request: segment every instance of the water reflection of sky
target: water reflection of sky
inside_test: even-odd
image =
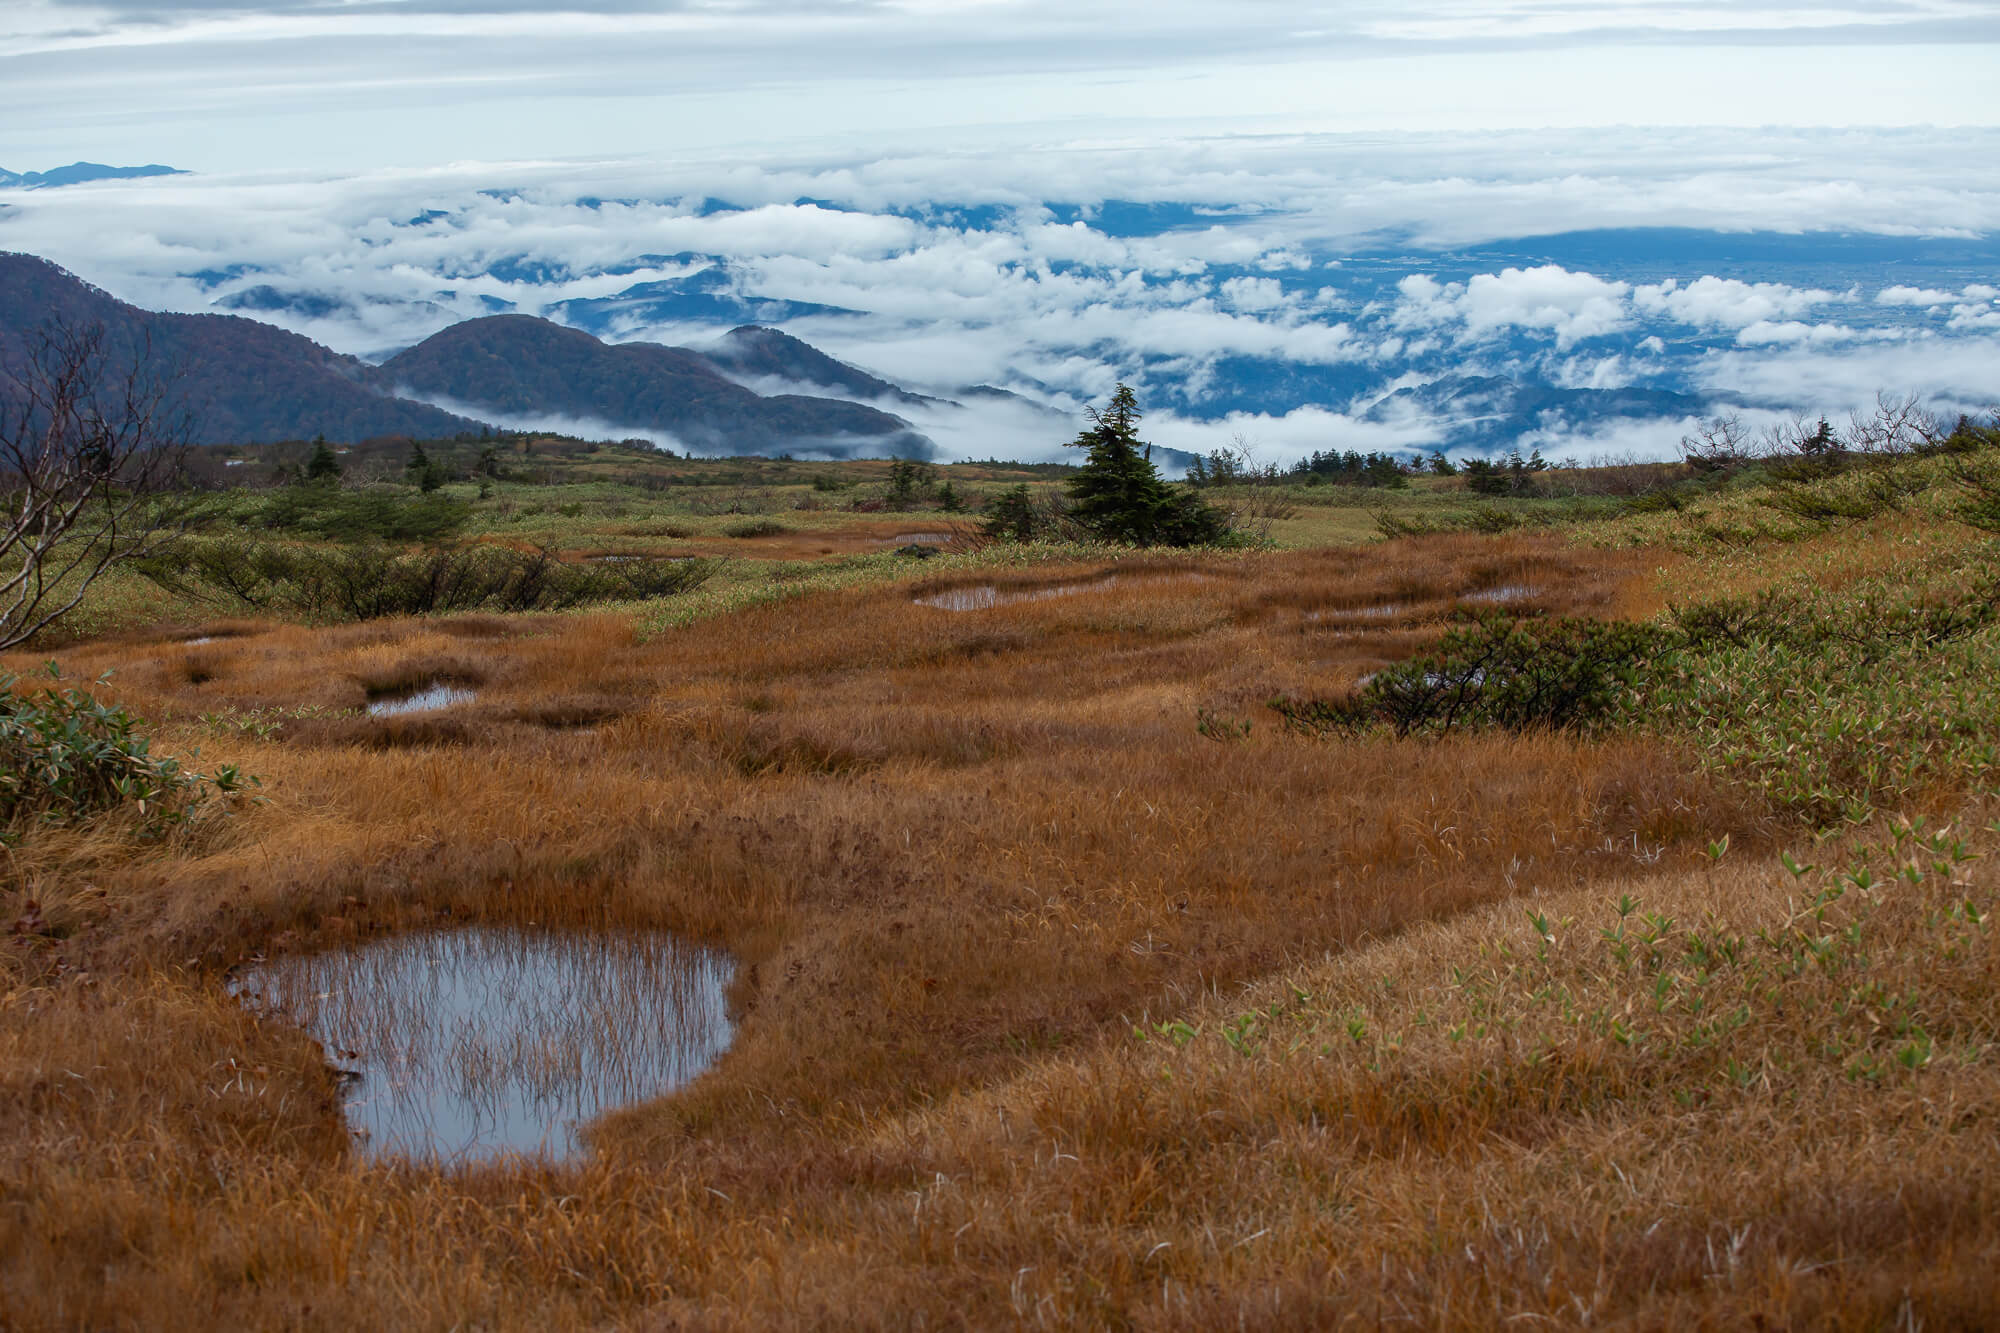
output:
[[[369,942],[349,951],[276,959],[245,972],[234,988],[244,999],[293,1019],[325,1046],[330,1063],[359,1075],[349,1086],[346,1107],[349,1125],[370,1155],[468,1161],[515,1153],[565,1157],[579,1151],[578,1126],[607,1110],[661,1094],[692,1079],[725,1049],[731,1036],[724,994],[733,969],[727,957],[654,933],[583,934],[489,927],[420,933]]]
[[[366,712],[371,716],[391,716],[442,709],[473,701],[477,692],[439,683],[421,689],[374,700],[367,705]]]

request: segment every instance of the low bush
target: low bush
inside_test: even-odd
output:
[[[1444,735],[1462,729],[1495,728],[1518,731],[1588,728],[1608,720],[1638,685],[1642,669],[1669,644],[1655,626],[1573,619],[1519,620],[1489,612],[1471,617],[1448,631],[1430,652],[1377,673],[1358,694],[1338,701],[1273,701],[1272,706],[1295,731],[1356,731],[1382,724],[1399,737]]]
[[[323,483],[293,486],[278,491],[242,520],[245,526],[321,540],[344,542],[437,542],[456,535],[470,516],[471,504],[437,491],[415,494],[401,488],[344,489]]]
[[[525,552],[493,545],[462,545],[407,552],[380,546],[317,548],[283,545],[240,536],[189,540],[167,556],[144,564],[140,571],[170,590],[251,611],[289,613],[312,621],[349,620],[487,610],[503,612],[557,611],[606,602],[655,599],[693,590],[713,573],[709,562],[638,557],[585,564],[565,563],[545,548]]]
[[[1932,796],[2000,780],[2000,569],[1992,552],[1974,547],[1832,589],[1805,580],[1748,598],[1726,598],[1671,613],[1669,624],[1684,646],[1647,683],[1641,713],[1649,725],[1690,739],[1709,764],[1818,826],[1865,817],[1881,807],[1914,809]]]
[[[2000,553],[1975,544],[1832,589],[1812,580],[1677,608],[1652,624],[1510,620],[1492,613],[1454,627],[1429,652],[1379,673],[1358,691],[1330,698],[1272,700],[1287,729],[1306,734],[1436,736],[1467,729],[1643,729],[1687,742],[1704,764],[1818,828],[2000,782]]]
[[[0,844],[27,822],[70,823],[125,805],[135,809],[149,830],[185,820],[210,791],[233,794],[254,781],[227,764],[210,776],[184,769],[177,759],[151,754],[149,738],[141,733],[142,721],[120,706],[105,704],[87,692],[45,684],[36,689],[21,689],[18,676],[0,671]]]

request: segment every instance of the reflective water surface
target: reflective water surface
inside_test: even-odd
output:
[[[1169,584],[1205,584],[1213,581],[1209,575],[1184,572],[1133,576],[1112,574],[1081,581],[1037,587],[1004,589],[990,584],[950,588],[915,598],[915,604],[951,611],[976,611],[1009,604],[1040,601],[1079,594],[1100,592],[1121,586],[1153,586]]]
[[[438,683],[419,690],[385,697],[369,702],[365,708],[369,716],[389,716],[437,710],[472,701],[477,696],[474,690]]]
[[[726,956],[652,932],[564,933],[504,926],[422,932],[370,941],[349,950],[269,960],[243,972],[231,987],[248,1005],[289,1018],[322,1043],[329,1061],[349,1076],[345,1114],[363,1150],[371,1155],[467,1162],[517,1153],[561,1158],[579,1151],[578,1126],[605,1111],[662,1094],[692,1079],[722,1053],[731,1037],[724,993],[734,968]]]
[[[1531,599],[1539,595],[1539,589],[1531,585],[1519,584],[1507,584],[1467,594],[1463,600],[1476,602],[1501,603]]]
[[[1114,576],[1089,583],[1064,584],[1038,588],[1003,591],[994,585],[980,585],[948,589],[914,599],[918,605],[953,611],[969,611],[1022,602],[1040,601],[1116,585],[1117,580]]]

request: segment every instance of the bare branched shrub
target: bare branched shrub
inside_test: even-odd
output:
[[[1847,434],[1847,446],[1857,453],[1900,455],[1921,452],[1933,447],[1943,440],[1947,433],[1937,415],[1914,394],[1898,397],[1885,392],[1878,393],[1875,407],[1869,411],[1852,413]]]
[[[1699,424],[1680,442],[1684,461],[1698,471],[1708,472],[1736,468],[1755,460],[1758,455],[1749,431],[1740,414],[1731,413],[1717,416]]]
[[[191,425],[170,403],[171,376],[153,362],[147,345],[123,356],[108,347],[102,328],[77,328],[58,322],[45,327],[34,344],[9,360],[0,347],[0,499],[6,506],[0,522],[0,650],[24,642],[79,605],[91,584],[116,562],[145,555],[179,530],[190,504],[163,494],[180,482]]]

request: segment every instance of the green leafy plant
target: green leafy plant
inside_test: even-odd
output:
[[[485,610],[508,612],[553,611],[606,602],[650,600],[691,591],[711,577],[712,562],[641,557],[579,564],[563,561],[546,549],[523,551],[491,544],[440,546],[407,553],[386,546],[302,547],[235,535],[184,541],[177,562],[155,561],[142,567],[149,578],[176,592],[254,611],[286,611],[314,621],[353,620]]]
[[[1520,620],[1490,612],[1473,616],[1448,631],[1430,652],[1377,673],[1359,693],[1344,700],[1299,702],[1277,699],[1271,704],[1291,729],[1315,732],[1360,730],[1373,725],[1385,725],[1398,736],[1447,734],[1456,730],[1493,727],[1516,731],[1591,727],[1610,718],[1636,687],[1642,667],[1668,646],[1663,634],[1652,626],[1582,620]]]
[[[134,807],[149,831],[186,820],[210,793],[235,795],[258,783],[233,765],[222,765],[206,775],[184,768],[176,758],[153,754],[141,720],[119,705],[106,704],[87,691],[59,687],[60,675],[51,663],[50,683],[26,690],[16,675],[0,672],[0,830],[17,831],[26,822],[69,823],[121,807]]]

